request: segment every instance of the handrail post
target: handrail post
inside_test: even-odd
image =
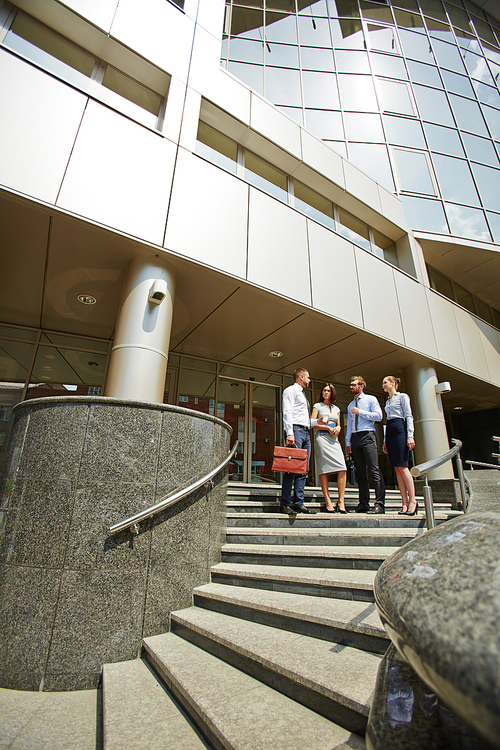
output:
[[[425,484],[423,489],[424,499],[424,503],[426,515],[426,521],[427,529],[429,530],[435,527],[435,518],[434,513],[432,493],[432,489],[429,484],[427,475],[426,474]]]
[[[467,507],[467,499],[464,475],[462,462],[459,451],[456,456],[456,462],[461,494],[462,498],[463,512],[466,513]]]

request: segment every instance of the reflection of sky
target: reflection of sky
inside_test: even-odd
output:
[[[491,239],[483,213],[479,210],[451,204],[445,204],[446,210],[452,233],[457,236],[491,243]]]

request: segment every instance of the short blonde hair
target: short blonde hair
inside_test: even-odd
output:
[[[355,380],[358,380],[360,384],[366,387],[366,382],[363,377],[359,376],[351,376],[350,381],[351,382]]]

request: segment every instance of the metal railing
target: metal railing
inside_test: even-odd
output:
[[[457,470],[462,500],[463,512],[466,513],[467,503],[467,497],[462,462],[459,454],[463,444],[460,440],[453,438],[451,443],[455,443],[455,447],[446,453],[439,457],[413,467],[410,472],[415,478],[425,475],[425,484],[423,490],[427,529],[435,528],[435,520],[432,496],[432,490],[429,484],[427,474],[432,470],[440,466],[456,457]]]
[[[236,442],[229,454],[218,466],[199,480],[171,495],[163,498],[157,503],[149,508],[136,514],[135,515],[115,524],[108,529],[112,535],[129,528],[135,534],[139,534],[139,523],[147,518],[151,517],[165,508],[175,503],[204,485],[210,487],[214,487],[213,477],[225,467],[237,452],[238,442]]]
[[[498,464],[491,464],[483,462],[476,461],[470,460],[466,460],[466,463],[470,465],[472,471],[474,470],[474,466],[480,466],[488,468],[500,470],[500,453],[491,453],[491,457],[499,459]],[[496,436],[492,436],[491,439],[499,443],[499,450],[500,448],[500,437]]]

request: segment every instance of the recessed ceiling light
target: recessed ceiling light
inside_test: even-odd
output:
[[[88,363],[87,364],[92,367],[98,367],[99,365],[99,363],[94,361],[88,361]]]
[[[274,350],[274,351],[269,352],[269,356],[273,358],[279,358],[283,356],[283,352],[282,352],[278,350]]]
[[[55,359],[55,356],[53,355],[48,354],[44,356],[46,357],[44,358],[51,359]]]
[[[455,405],[454,410],[461,410],[464,408],[461,406],[456,406]]]
[[[96,299],[96,298],[91,295],[84,294],[80,294],[77,298],[82,304],[91,305],[95,304],[97,300]]]

